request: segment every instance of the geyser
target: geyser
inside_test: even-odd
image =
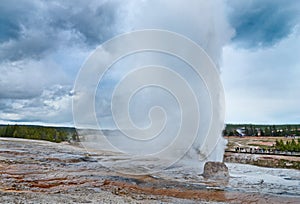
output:
[[[129,5],[123,7],[134,12],[124,18],[122,23],[124,30],[130,31],[132,27],[136,29],[150,28],[156,30],[142,30],[129,33],[114,38],[98,47],[90,56],[83,66],[78,75],[74,89],[75,93],[73,103],[74,122],[81,134],[82,142],[88,151],[100,151],[107,150],[122,153],[113,160],[107,160],[104,164],[126,173],[142,174],[161,170],[176,165],[183,165],[194,166],[201,172],[206,161],[222,161],[226,143],[221,134],[224,123],[224,99],[222,85],[219,78],[219,73],[214,64],[218,64],[222,46],[231,35],[231,31],[223,18],[223,2],[188,1],[192,6],[181,1],[147,1],[132,1]],[[187,15],[183,19],[177,14],[179,10]],[[215,16],[207,9],[221,11]],[[115,131],[102,131],[107,128],[114,129]],[[181,20],[194,19],[186,23]],[[156,16],[151,15],[155,8]],[[86,132],[86,128],[94,130]],[[142,10],[143,17],[139,16]],[[165,17],[162,21],[161,14]]]

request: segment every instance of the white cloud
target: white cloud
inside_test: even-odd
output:
[[[229,24],[226,14],[228,8],[223,0],[205,1],[207,0],[189,0],[187,3],[180,0],[173,0],[172,2],[167,0],[145,0],[147,1],[131,0],[127,7],[128,12],[124,26],[125,32],[129,29],[135,30],[136,29],[164,29],[182,34],[196,42],[203,48],[218,66],[221,57],[222,47],[227,43],[233,35],[234,31]]]
[[[0,65],[0,70],[2,74],[0,76],[0,94],[1,98],[9,98],[18,99],[31,98],[35,97],[40,96],[44,88],[50,85],[57,84],[57,83],[62,84],[70,83],[70,79],[61,66],[51,59],[44,59],[43,61],[33,60],[26,60],[11,62],[5,62]]]
[[[46,123],[63,123],[67,122],[70,124],[72,123],[71,102],[71,95],[70,91],[72,87],[68,86],[54,85],[44,89],[39,97],[23,99],[13,100],[4,99],[0,99],[2,106],[0,113],[1,120],[11,121],[36,122],[42,121]]]
[[[224,47],[223,52],[223,57],[222,76],[227,100],[227,122],[277,123],[295,123],[299,122],[300,108],[299,110],[300,98],[299,94],[300,86],[299,80],[300,78],[300,60],[299,56],[300,50],[300,42],[299,29],[295,29],[293,33],[285,39],[273,46],[265,49],[253,50],[248,50],[235,47],[231,45]]]

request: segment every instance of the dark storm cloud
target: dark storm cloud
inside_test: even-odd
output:
[[[82,57],[85,50],[90,50],[101,43],[114,35],[117,31],[115,22],[118,11],[118,1],[93,0],[79,1],[75,2],[70,0],[62,1],[20,0],[2,0],[0,6],[0,99],[32,99],[41,95],[45,87],[55,84],[70,84],[69,77],[73,81],[83,59],[77,60],[77,57]],[[70,74],[72,69],[73,76],[65,76]]]
[[[300,10],[300,2],[291,0],[284,1],[278,0],[265,0],[263,1],[259,0],[245,1],[233,0],[229,0],[228,2],[231,9],[230,17],[230,21],[232,25],[236,30],[236,34],[232,41],[236,42],[240,46],[248,48],[263,47],[271,46],[275,44],[281,40],[289,35],[300,20],[299,16]]]
[[[34,10],[34,4],[29,3],[30,1],[7,0],[3,0],[1,1],[0,12],[0,43],[2,43],[9,40],[17,39],[20,35],[21,29],[21,25],[20,21],[22,20],[24,21],[28,20],[28,8],[30,8]]]
[[[23,34],[17,39],[8,41],[9,42],[4,42],[0,47],[1,47],[0,54],[0,60],[8,60],[13,61],[20,60],[26,58],[39,59],[50,51],[55,49],[56,46],[58,46],[55,36],[53,34],[44,32],[45,31],[37,30],[25,30]]]
[[[59,1],[55,4],[48,7],[48,16],[50,19],[49,26],[65,30],[71,30],[76,33],[80,35],[86,43],[93,45],[98,44],[106,40],[114,35],[117,29],[116,23],[116,19],[119,12],[119,2],[115,0],[116,1],[98,1],[90,0],[88,1],[77,1],[75,5],[73,1],[65,1],[63,2]]]
[[[73,12],[66,23],[70,23],[70,27],[78,32],[84,36],[84,40],[88,43],[93,45],[94,44],[98,45],[100,43],[112,37],[116,33],[114,33],[117,29],[115,25],[117,6],[116,2],[111,1],[104,4],[98,7],[93,12],[90,8],[86,7],[77,12]]]
[[[48,43],[50,33],[43,31],[42,17],[38,15],[38,10],[39,12],[37,1],[29,1],[5,0],[1,2],[0,11],[1,32],[0,37],[0,60],[10,60],[14,61],[26,57],[35,57],[39,56],[44,53],[44,51],[48,49],[50,43]]]
[[[85,46],[95,46],[113,36],[116,32],[115,25],[116,16],[118,12],[117,1],[96,1],[92,0],[86,1],[77,1],[75,5],[73,1],[27,1],[6,0],[1,1],[0,12],[0,60],[7,60],[14,61],[29,58],[39,59],[49,53],[54,51],[64,45],[68,46],[76,44],[82,44]]]

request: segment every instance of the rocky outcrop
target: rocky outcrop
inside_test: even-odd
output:
[[[226,181],[229,180],[229,174],[228,167],[224,164],[226,163],[220,162],[206,162],[204,168],[203,177],[206,179],[218,180],[222,180]]]

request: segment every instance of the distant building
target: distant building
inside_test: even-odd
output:
[[[246,135],[245,132],[245,128],[243,127],[241,128],[237,128],[236,131],[239,135],[240,136],[245,136]]]

